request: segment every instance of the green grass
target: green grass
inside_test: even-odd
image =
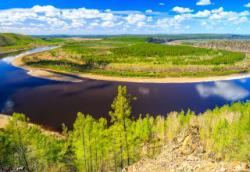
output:
[[[77,42],[69,42],[59,49],[50,51],[50,53],[42,53],[32,56],[23,59],[25,63],[32,66],[45,68],[49,68],[60,71],[66,71],[86,73],[91,73],[115,76],[146,77],[186,76],[210,76],[223,75],[235,73],[243,73],[249,71],[249,58],[245,53],[239,52],[232,52],[224,50],[217,50],[204,48],[200,48],[184,45],[167,45],[152,43],[148,43],[148,37],[112,37],[101,40],[92,40]]]

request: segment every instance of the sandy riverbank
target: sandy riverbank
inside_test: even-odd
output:
[[[57,72],[57,73],[54,72],[49,70],[39,69],[34,68],[27,66],[24,65],[22,61],[22,58],[24,57],[19,57],[12,61],[11,64],[17,67],[20,67],[28,71],[27,73],[31,76],[47,79],[55,80],[58,81],[75,82],[81,82],[81,79],[74,77],[64,75]]]
[[[250,78],[250,73],[242,74],[236,74],[221,76],[199,77],[177,77],[155,78],[144,78],[128,77],[124,77],[108,76],[84,73],[76,73],[60,72],[49,69],[33,68],[34,67],[25,66],[22,61],[22,57],[20,57],[15,59],[12,63],[15,66],[20,67],[28,71],[28,74],[32,76],[37,77],[55,80],[59,81],[74,82],[81,82],[81,78],[84,79],[84,78],[98,80],[112,81],[123,82],[146,83],[193,83],[202,82],[221,81],[237,79],[241,79]],[[67,76],[69,75],[67,74],[71,75],[73,76]]]
[[[11,116],[3,114],[0,114],[0,129],[4,129],[8,124],[11,118]],[[58,137],[62,137],[62,136],[59,132],[48,130],[41,127],[43,126],[41,126],[39,127],[44,134],[53,135],[57,136]],[[29,125],[36,125],[38,124],[29,123]]]
[[[7,125],[10,119],[10,118],[11,117],[6,115],[0,114],[0,129],[3,128],[5,128]]]

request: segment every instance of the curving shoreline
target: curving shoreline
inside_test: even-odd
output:
[[[250,73],[242,74],[236,74],[220,76],[198,77],[176,77],[154,78],[146,78],[126,77],[122,77],[110,76],[100,75],[88,73],[72,73],[61,71],[59,72],[51,69],[37,68],[26,66],[21,59],[25,56],[21,56],[16,58],[10,63],[13,65],[21,68],[28,71],[27,73],[32,76],[47,79],[70,82],[81,82],[81,78],[84,79],[101,80],[106,81],[123,82],[144,83],[191,83],[206,82],[221,81],[250,78]],[[67,76],[70,75],[72,76]]]
[[[37,77],[55,80],[60,81],[81,82],[80,78],[85,79],[100,80],[105,81],[122,82],[143,83],[193,83],[206,82],[223,81],[239,79],[243,79],[250,78],[250,73],[244,74],[237,74],[222,76],[200,77],[199,78],[183,77],[177,78],[177,77],[155,78],[142,78],[122,77],[106,76],[102,75],[90,74],[84,74],[74,73],[64,72],[60,72],[50,69],[35,68],[26,66],[18,65],[14,64],[15,66],[20,67],[28,71],[28,74],[32,76]],[[69,74],[79,78],[79,79],[73,77],[67,76],[65,76]]]

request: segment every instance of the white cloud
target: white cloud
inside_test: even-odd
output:
[[[246,17],[243,17],[239,18],[239,19],[234,21],[235,24],[239,24],[244,23],[248,21],[248,18]]]
[[[186,8],[177,6],[172,9],[172,11],[179,13],[190,13],[194,11],[189,8]]]
[[[191,8],[175,7],[172,10],[178,13],[170,16],[167,12],[152,11],[154,10],[149,9],[144,12],[136,11],[113,11],[109,9],[105,10],[91,9],[84,8],[62,9],[51,6],[40,6],[38,5],[31,8],[20,8],[0,10],[0,32],[14,32],[28,34],[59,34],[57,33],[66,34],[106,34],[141,33],[139,34],[148,33],[173,33],[188,32],[187,27],[193,32],[221,32],[230,29],[231,32],[235,32],[237,27],[240,27],[242,31],[249,34],[249,29],[250,25],[249,18],[250,14],[248,10],[239,12],[231,11],[226,11],[221,7],[217,9],[198,11],[194,12]],[[211,30],[203,30],[208,28]]]
[[[202,18],[207,17],[212,13],[210,11],[206,10],[202,11],[198,11],[195,15],[195,17],[199,17]]]
[[[146,20],[146,16],[142,14],[131,14],[127,16],[126,19],[129,24],[137,24],[135,23],[140,22]]]
[[[150,9],[149,9],[144,12],[148,13],[150,13],[154,12]]]
[[[250,14],[250,12],[248,11],[242,11],[244,12],[240,12],[239,15],[242,16],[249,16]]]
[[[201,97],[205,98],[209,97],[216,96],[220,97],[228,101],[235,101],[243,99],[249,96],[249,91],[237,85],[232,82],[228,81],[229,82],[222,81],[218,81],[220,82],[215,82],[213,86],[207,86],[202,84],[198,84],[196,87],[196,88],[199,93]]]
[[[159,3],[160,6],[165,6],[165,3]]]
[[[85,20],[80,21],[82,20],[72,20],[71,26],[74,28],[76,28],[83,27],[86,22],[85,21]]]
[[[211,1],[209,0],[201,0],[197,2],[196,5],[201,6],[211,5]]]
[[[157,27],[166,28],[172,28],[177,29],[181,28],[181,26],[182,22],[183,22],[192,18],[192,15],[190,14],[178,14],[180,15],[176,15],[173,17],[169,17],[161,19],[158,19],[156,23],[157,25]]]
[[[239,13],[231,11],[224,11],[224,9],[225,8],[221,7],[220,8],[212,10],[210,16],[209,14],[209,19],[215,21],[224,21],[222,20],[232,22],[236,24],[247,22],[248,20],[247,16],[249,16],[249,12],[247,11],[239,12]]]
[[[248,8],[250,8],[250,2],[244,5],[244,6]]]
[[[41,6],[37,5],[35,6],[31,9],[31,10],[36,13],[44,13],[45,15],[45,16],[49,17],[53,17],[61,15],[60,14],[60,10],[59,10],[54,7],[49,5],[47,6]]]
[[[111,21],[106,21],[101,24],[103,27],[113,27],[115,24]]]
[[[138,22],[137,25],[139,27],[141,27],[145,26],[146,23],[144,22]]]

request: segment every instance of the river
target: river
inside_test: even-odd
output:
[[[65,123],[70,129],[76,117],[77,112],[82,112],[85,114],[92,114],[95,118],[103,117],[108,118],[108,113],[110,110],[110,106],[116,94],[117,85],[126,85],[129,93],[137,98],[132,102],[133,108],[133,116],[136,117],[140,114],[165,115],[172,111],[178,111],[191,109],[197,113],[200,113],[218,106],[218,107],[238,101],[248,101],[250,98],[250,78],[225,81],[190,83],[180,83],[176,84],[166,83],[162,84],[158,83],[133,83],[106,81],[101,81],[83,78],[81,82],[75,83],[69,82],[55,81],[47,79],[36,78],[28,75],[26,70],[14,66],[9,62],[20,55],[9,55],[0,60],[0,113],[11,115],[14,112],[24,113],[30,118],[32,122],[37,123],[54,130],[61,130],[61,123]],[[41,47],[20,54],[23,55],[34,53],[50,49],[53,47]]]

